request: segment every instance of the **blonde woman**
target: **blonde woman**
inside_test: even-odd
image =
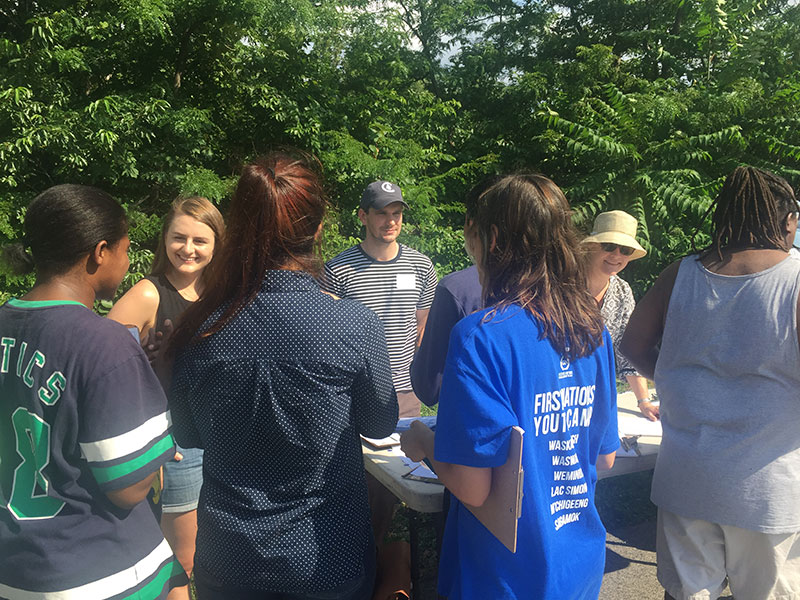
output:
[[[150,333],[163,331],[166,321],[176,322],[180,315],[199,298],[204,288],[206,268],[210,263],[224,236],[224,221],[217,208],[204,197],[177,198],[165,218],[151,273],[135,285],[120,299],[109,313],[109,317],[129,327],[136,327],[142,340]],[[192,574],[197,530],[197,507],[202,480],[202,450],[178,448],[184,458],[179,462],[170,462],[165,466],[161,504],[162,510],[161,527],[178,559],[188,574]],[[169,598],[176,600],[182,598],[174,593]],[[187,588],[183,598],[189,598]]]

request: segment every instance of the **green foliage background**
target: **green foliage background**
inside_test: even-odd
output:
[[[463,194],[487,173],[534,170],[552,177],[566,192],[583,227],[601,210],[621,208],[637,216],[648,257],[631,264],[625,274],[640,295],[667,263],[690,251],[693,232],[700,247],[709,240],[703,216],[726,174],[737,164],[751,164],[777,171],[796,185],[800,180],[800,9],[794,0],[542,0],[401,0],[389,3],[360,0],[36,0],[0,4],[0,243],[18,239],[25,205],[38,193],[54,183],[89,183],[109,190],[124,203],[132,219],[132,267],[125,288],[149,268],[162,214],[178,194],[203,194],[224,208],[242,164],[269,149],[289,145],[315,152],[324,165],[332,208],[324,240],[326,257],[352,244],[360,235],[354,209],[364,184],[381,177],[399,183],[411,205],[402,240],[432,257],[440,276],[467,264],[462,248]],[[32,281],[1,272],[0,300],[21,292]]]

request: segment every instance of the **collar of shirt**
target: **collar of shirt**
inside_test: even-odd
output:
[[[267,270],[262,283],[262,291],[272,293],[281,293],[311,291],[319,289],[319,285],[314,277],[310,274],[304,271],[282,270]]]

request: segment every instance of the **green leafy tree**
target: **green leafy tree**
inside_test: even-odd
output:
[[[42,0],[0,5],[0,244],[18,238],[25,206],[34,195],[56,182],[86,183],[107,189],[123,202],[131,219],[132,267],[126,286],[148,269],[163,213],[179,194],[205,195],[225,209],[241,164],[276,147],[291,146],[311,151],[322,163],[332,207],[322,246],[327,257],[358,241],[360,229],[355,210],[362,188],[380,177],[399,183],[411,205],[402,239],[432,257],[440,274],[467,265],[462,246],[463,194],[486,174],[524,169],[544,172],[564,188],[585,227],[598,211],[621,207],[638,216],[650,255],[629,268],[639,294],[667,262],[689,251],[694,230],[700,247],[707,241],[708,226],[703,217],[723,178],[735,165],[746,163],[774,170],[798,184],[800,152],[800,7],[791,0],[545,0],[403,0],[390,4],[361,0],[115,0],[63,2]],[[31,282],[0,271],[0,289],[6,296],[24,290]]]

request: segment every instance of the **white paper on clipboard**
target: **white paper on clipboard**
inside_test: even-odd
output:
[[[361,435],[362,439],[375,448],[382,449],[400,445],[400,436],[398,433],[394,433],[389,436],[382,438],[369,438]]]
[[[651,421],[642,415],[623,412],[619,410],[618,417],[618,428],[620,437],[633,436],[647,436],[662,437],[662,428],[660,420],[655,421]]]

